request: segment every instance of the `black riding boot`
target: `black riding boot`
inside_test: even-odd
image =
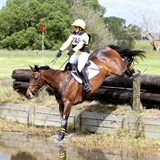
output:
[[[89,80],[87,74],[85,70],[85,67],[84,67],[81,72],[83,80],[84,86],[84,90],[87,92],[91,90],[91,86],[89,82]]]

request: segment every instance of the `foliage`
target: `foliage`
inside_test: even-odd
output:
[[[46,49],[56,48],[55,46],[66,39],[70,31],[70,26],[72,19],[71,13],[68,5],[62,0],[48,0],[44,1],[40,0],[32,0],[28,1],[24,0],[8,0],[6,6],[0,12],[0,23],[2,24],[0,27],[1,32],[0,33],[0,48],[17,49],[41,49],[41,34],[39,30],[41,23],[44,22],[45,24],[45,42],[44,44]]]
[[[141,32],[140,28],[135,25],[130,24],[127,26],[125,25],[126,21],[124,19],[116,17],[108,17],[104,18],[104,20],[106,25],[106,29],[107,27],[108,29],[113,35],[116,40],[117,38],[117,44],[120,45],[126,45],[132,47],[133,47],[134,44],[136,39],[140,39]]]
[[[39,30],[43,21],[45,25],[44,49],[51,49],[55,50],[59,49],[62,43],[67,39],[69,35],[72,31],[71,24],[74,19],[81,18],[85,20],[87,25],[87,31],[92,37],[90,46],[91,50],[95,50],[108,44],[112,44],[125,45],[133,46],[135,38],[139,38],[140,30],[137,26],[131,25],[126,26],[124,19],[114,17],[104,18],[105,8],[98,3],[98,0],[40,0],[7,0],[6,7],[3,7],[0,11],[0,31],[0,49],[6,48],[7,49],[42,49],[42,35]]]
[[[113,44],[116,42],[113,39],[112,33],[111,35],[106,27],[105,29],[105,25],[103,19],[96,13],[95,13],[93,9],[91,9],[88,7],[80,6],[82,7],[76,8],[72,11],[76,14],[74,14],[74,19],[81,18],[85,20],[86,24],[86,28],[87,32],[91,35],[91,39],[90,48],[93,50],[97,50],[95,49],[100,48],[109,44]]]
[[[102,6],[99,4],[98,0],[66,0],[66,1],[69,5],[71,7],[76,9],[83,6],[86,7],[88,7],[93,10],[101,16],[103,16],[106,11],[106,9]]]
[[[4,6],[0,12],[0,23],[2,24],[0,27],[1,32],[0,33],[0,48],[15,49],[41,49],[42,41],[41,43],[42,36],[39,29],[43,21],[45,25],[45,34],[44,45],[45,49],[53,49],[55,50],[59,48],[62,43],[66,40],[71,32],[71,24],[75,17],[71,15],[77,15],[73,11],[77,10],[76,5],[78,1],[74,0],[69,1],[67,0],[44,0],[46,1],[38,0],[7,0],[6,8]],[[91,8],[92,12],[92,15],[96,15],[96,18],[99,19],[99,15],[103,15],[105,12],[105,8],[98,4],[98,0],[88,0],[90,1],[81,0],[79,6],[87,6],[87,13]],[[99,20],[98,19],[98,23],[104,24],[102,20]],[[84,9],[80,12],[86,12]],[[93,38],[94,41],[97,38]],[[91,13],[90,16],[91,18]],[[81,17],[76,17],[79,18]]]

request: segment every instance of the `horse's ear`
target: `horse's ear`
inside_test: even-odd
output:
[[[35,71],[39,71],[39,68],[36,64],[34,67]]]
[[[33,67],[29,65],[30,69],[34,72],[35,71]]]

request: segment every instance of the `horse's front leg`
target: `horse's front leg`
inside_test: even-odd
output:
[[[71,103],[67,102],[64,106],[63,116],[62,117],[61,128],[60,133],[59,133],[57,138],[59,141],[63,140],[66,134],[67,134],[67,130],[68,120],[70,114],[71,108],[72,107]]]

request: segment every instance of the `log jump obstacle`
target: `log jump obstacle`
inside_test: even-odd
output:
[[[134,79],[127,76],[120,77],[116,76],[111,76],[106,78],[102,85],[88,100],[98,100],[106,103],[123,104],[127,103],[128,104],[132,104],[133,109],[139,109],[143,106],[141,105],[148,107],[159,108],[160,106],[160,75],[146,74],[142,74]],[[14,80],[13,84],[13,88],[18,92],[24,95],[25,95],[27,89],[29,85],[29,79],[32,73],[33,72],[29,69],[17,69],[12,72],[12,77]],[[47,90],[50,94],[53,94],[52,89],[48,87]]]

